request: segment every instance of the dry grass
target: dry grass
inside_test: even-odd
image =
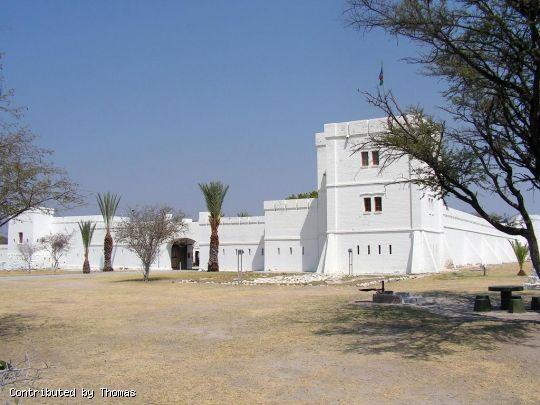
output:
[[[45,275],[60,275],[66,273],[62,270],[40,269],[33,269],[29,272],[28,270],[0,270],[0,277],[7,276],[24,276]]]
[[[137,274],[97,274],[82,276],[3,278],[0,282],[3,297],[0,306],[0,359],[16,359],[33,348],[36,357],[54,365],[39,383],[38,387],[136,389],[137,397],[129,403],[371,403],[375,402],[410,403],[540,403],[536,366],[539,360],[540,327],[533,322],[451,319],[416,309],[393,307],[360,307],[351,305],[351,300],[369,296],[348,285],[312,286],[243,286],[208,284],[182,284],[171,281],[183,277],[193,279],[194,274],[155,274],[153,283],[141,283]],[[515,275],[517,269],[503,266],[489,272],[487,277],[471,270],[388,284],[390,289],[463,295],[485,292],[488,285],[524,282]],[[197,273],[199,277],[218,279],[236,276],[232,273]]]

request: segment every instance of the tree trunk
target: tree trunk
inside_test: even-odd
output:
[[[538,242],[536,238],[533,233],[532,237],[526,237],[529,247],[530,256],[533,268],[533,272],[535,271],[538,277],[540,278],[540,254]]]
[[[145,263],[144,267],[144,271],[143,275],[144,279],[144,282],[148,282],[149,281],[150,265],[146,265]]]
[[[534,231],[534,227],[532,222],[528,213],[522,214],[522,217],[525,224],[526,233],[525,238],[527,239],[529,250],[531,260],[533,268],[539,278],[540,278],[540,251],[538,241]]]
[[[109,230],[107,230],[104,241],[104,266],[103,270],[104,272],[109,271],[113,271],[112,263],[111,261],[113,246],[113,240]]]
[[[218,227],[211,224],[212,229],[211,230],[210,244],[209,251],[208,271],[219,271],[218,256],[219,250],[219,246]]]
[[[86,273],[90,273],[90,265],[88,257],[88,252],[85,252],[85,256],[83,266],[83,273],[88,274]]]

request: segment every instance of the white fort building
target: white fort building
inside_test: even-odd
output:
[[[323,132],[316,134],[318,198],[264,201],[264,215],[255,217],[224,217],[219,228],[219,264],[221,270],[236,270],[241,257],[243,271],[316,272],[330,274],[414,273],[436,272],[448,267],[482,263],[491,264],[516,261],[509,241],[511,237],[498,231],[481,218],[443,205],[442,201],[409,184],[396,184],[397,179],[411,177],[411,168],[416,162],[403,158],[381,171],[379,150],[365,150],[351,155],[351,146],[360,142],[366,135],[379,133],[385,129],[386,118],[339,123],[325,124]],[[8,224],[8,245],[0,245],[0,269],[25,267],[18,249],[19,244],[37,241],[50,233],[63,232],[72,234],[70,251],[61,259],[60,267],[68,269],[82,269],[83,249],[77,222],[83,220],[97,222],[89,257],[92,271],[103,267],[103,250],[104,228],[101,216],[54,216],[54,210],[36,210],[25,213]],[[163,245],[153,269],[190,269],[197,266],[205,270],[208,260],[210,229],[207,212],[201,212],[197,221],[190,221],[188,231],[176,240]],[[113,268],[141,268],[137,257],[124,246],[114,241]],[[44,251],[36,255],[35,267],[50,266],[50,259]],[[540,216],[534,216],[535,223],[540,230]]]

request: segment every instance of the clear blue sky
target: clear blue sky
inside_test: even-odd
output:
[[[16,103],[29,107],[24,122],[41,137],[40,144],[54,150],[54,159],[88,194],[110,190],[123,194],[123,207],[151,203],[168,203],[194,217],[205,207],[197,183],[217,179],[231,185],[223,211],[230,216],[242,211],[261,215],[263,200],[284,198],[289,194],[316,189],[314,133],[322,130],[324,123],[376,117],[381,113],[368,105],[355,89],[376,90],[381,61],[384,61],[385,85],[393,90],[403,104],[422,104],[431,109],[440,102],[438,83],[417,73],[417,67],[407,65],[399,59],[416,51],[414,47],[377,32],[363,35],[347,27],[342,15],[344,0],[255,1],[15,1],[1,1],[0,36],[6,85],[16,90]],[[70,213],[97,213],[97,206],[91,198],[88,205]]]

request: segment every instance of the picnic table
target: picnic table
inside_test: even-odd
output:
[[[488,287],[488,291],[499,291],[501,294],[501,310],[508,310],[510,306],[510,303],[513,291],[522,291],[524,286],[512,285],[501,285],[499,286],[492,286]]]

